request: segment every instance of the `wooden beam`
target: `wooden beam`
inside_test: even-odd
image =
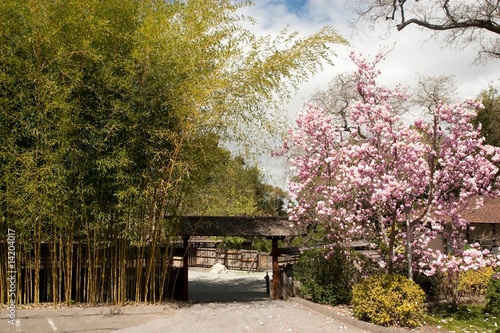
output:
[[[280,298],[280,272],[278,260],[279,253],[278,252],[278,237],[272,237],[272,261],[273,273],[272,280],[271,299],[276,300]]]
[[[292,237],[306,234],[307,232],[304,228],[300,228],[292,222],[286,217],[232,216],[182,216],[178,217],[166,216],[167,220],[177,220],[179,227],[179,235],[184,236],[233,236],[252,237],[256,236],[269,237]]]
[[[187,302],[189,299],[188,278],[189,260],[189,244],[188,242],[190,237],[188,236],[183,236],[183,276],[182,283],[183,283],[181,300]]]

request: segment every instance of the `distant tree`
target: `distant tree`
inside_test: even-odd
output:
[[[333,78],[329,83],[327,89],[323,90],[319,90],[312,94],[309,99],[311,103],[319,107],[332,116],[339,131],[344,131],[348,132],[357,127],[350,121],[351,113],[351,107],[359,97],[356,91],[356,77],[350,73],[343,73]],[[407,110],[406,101],[405,99],[390,97],[387,103],[391,104],[392,110],[395,114],[404,114]],[[358,134],[363,136],[363,132],[359,131]]]
[[[350,73],[344,73],[333,78],[328,84],[328,89],[317,91],[309,98],[310,102],[318,106],[335,117],[339,126],[343,128],[344,130],[349,131],[350,125],[349,120],[350,116],[349,111],[350,106],[357,97],[355,90],[355,81],[353,77]]]
[[[186,194],[180,209],[186,215],[221,215],[240,216],[245,215],[282,216],[286,215],[286,205],[288,201],[288,194],[280,188],[266,183],[265,176],[261,169],[256,165],[246,162],[244,158],[240,156],[235,157],[225,148],[214,146],[210,149],[212,159],[205,159],[204,164],[211,164],[209,168],[203,168],[199,174],[191,173],[184,183],[186,187]]]
[[[483,109],[479,110],[477,116],[474,120],[475,125],[481,124],[481,132],[485,138],[485,142],[496,147],[500,147],[500,94],[498,90],[491,85],[489,88],[481,93],[479,97],[484,107]]]
[[[418,85],[415,93],[412,98],[413,105],[422,107],[424,112],[428,114],[440,103],[450,104],[453,103],[456,97],[456,86],[452,75],[443,75],[441,76],[420,76],[418,80]]]
[[[259,205],[258,205],[260,214],[268,216],[288,216],[288,203],[290,202],[290,198],[289,193],[283,190],[282,188],[268,184],[262,184],[262,189],[258,191]]]
[[[396,26],[399,31],[411,25],[417,26],[434,31],[444,31],[448,33],[445,42],[449,45],[478,45],[480,57],[491,60],[500,58],[500,0],[487,0],[469,1],[465,0],[455,1],[444,0],[432,1],[404,0],[400,1],[374,0],[358,0],[356,10],[361,17],[373,22],[380,20],[393,20],[397,22]]]

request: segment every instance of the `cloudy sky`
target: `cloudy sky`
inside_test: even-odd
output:
[[[374,55],[380,50],[392,49],[379,68],[382,72],[381,83],[389,88],[400,82],[404,86],[414,87],[419,75],[424,76],[454,75],[457,87],[457,93],[460,98],[475,97],[492,82],[500,87],[500,61],[483,65],[475,65],[476,50],[472,47],[461,50],[448,47],[442,48],[439,36],[433,39],[433,33],[410,26],[399,32],[394,29],[388,30],[385,22],[377,23],[372,29],[366,24],[358,24],[355,31],[348,23],[355,17],[345,0],[254,0],[255,5],[244,9],[245,13],[255,18],[259,23],[251,28],[256,33],[266,35],[275,35],[286,27],[305,36],[318,31],[325,25],[331,25],[350,43],[350,47],[338,47],[337,51],[336,67],[326,67],[324,71],[302,86],[286,109],[292,122],[293,115],[300,111],[308,97],[317,90],[326,88],[329,81],[338,73],[352,69],[352,64],[348,59],[348,55],[351,50],[356,50],[368,55]],[[286,188],[285,167],[281,161],[270,161],[266,157],[267,162],[264,166],[270,173],[275,184]]]

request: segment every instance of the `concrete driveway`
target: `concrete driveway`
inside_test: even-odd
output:
[[[298,299],[291,301],[271,301],[265,291],[265,273],[230,272],[226,274],[214,275],[205,270],[190,270],[190,303],[173,303],[158,305],[113,307],[107,306],[87,308],[82,307],[33,309],[18,309],[16,313],[16,325],[8,324],[5,308],[2,311],[0,321],[0,332],[50,333],[57,332],[130,333],[134,332],[145,333],[161,332],[180,333],[202,332],[207,333],[264,332],[290,332],[311,333],[334,332],[373,332],[370,328],[375,326],[356,325],[356,321],[345,320],[329,308]]]

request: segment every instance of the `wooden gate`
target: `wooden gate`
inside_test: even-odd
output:
[[[225,265],[227,269],[253,271],[259,271],[272,270],[272,257],[269,253],[265,253],[254,250],[222,250],[217,248],[201,247],[189,247],[189,267],[211,267],[217,263]],[[279,256],[279,264],[293,263],[297,258],[290,256]]]

